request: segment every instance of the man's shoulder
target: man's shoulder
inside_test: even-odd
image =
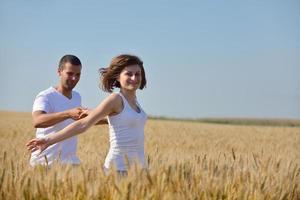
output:
[[[49,88],[39,92],[37,96],[47,96],[52,94],[56,92],[54,88],[53,87],[49,87]]]

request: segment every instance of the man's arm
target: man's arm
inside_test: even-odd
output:
[[[83,108],[79,107],[77,107],[72,109],[60,112],[54,113],[47,113],[44,111],[37,111],[33,112],[32,116],[33,120],[33,124],[35,128],[44,128],[55,125],[56,124],[69,118],[76,120],[80,119],[80,116],[83,111]]]

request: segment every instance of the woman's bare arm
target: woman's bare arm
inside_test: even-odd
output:
[[[27,145],[29,150],[34,151],[39,149],[42,151],[48,147],[48,146],[56,143],[76,135],[84,132],[93,125],[95,124],[106,116],[112,113],[120,112],[122,108],[122,103],[119,96],[116,94],[111,94],[111,95],[102,101],[88,116],[84,118],[74,122],[66,127],[60,131],[56,133],[49,135],[45,138],[36,138],[28,142]]]

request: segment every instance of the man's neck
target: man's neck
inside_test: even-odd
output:
[[[59,85],[54,88],[63,95],[70,99],[72,98],[72,90],[67,90],[61,86]]]

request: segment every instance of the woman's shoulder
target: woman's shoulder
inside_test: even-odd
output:
[[[113,114],[117,114],[121,112],[123,109],[123,101],[121,96],[117,93],[111,93],[106,99],[113,108],[114,111]]]
[[[106,100],[116,105],[122,105],[122,97],[117,93],[111,93],[107,98],[106,96]]]
[[[114,101],[118,101],[122,100],[122,97],[118,94],[120,93],[111,93],[107,98]]]

